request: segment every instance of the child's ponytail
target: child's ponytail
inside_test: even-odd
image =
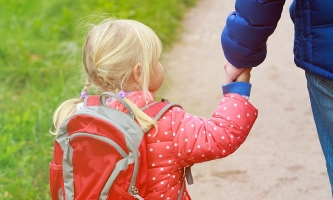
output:
[[[139,124],[144,132],[146,132],[149,130],[154,126],[156,129],[157,132],[157,123],[155,120],[150,117],[139,108],[133,103],[128,99],[125,96],[123,99],[131,108],[134,114],[134,116],[136,120]]]
[[[53,124],[56,130],[59,128],[60,124],[64,121],[71,115],[75,112],[77,108],[77,104],[83,102],[84,98],[87,94],[87,91],[91,83],[90,80],[87,80],[86,84],[84,86],[83,90],[82,90],[80,98],[72,99],[67,100],[60,105],[56,110],[54,113],[53,118]],[[54,134],[56,133],[52,132],[50,133]]]

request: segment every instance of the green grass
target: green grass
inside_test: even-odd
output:
[[[48,164],[52,157],[53,142],[54,136],[49,133],[52,126],[52,115],[56,107],[65,99],[79,96],[82,87],[80,47],[84,38],[85,30],[78,28],[82,22],[95,20],[100,13],[106,13],[110,16],[135,19],[148,25],[157,33],[166,47],[176,41],[181,19],[186,10],[194,4],[196,0],[111,0],[17,0],[13,1],[5,0],[0,0],[0,131],[0,199],[50,199],[49,191]]]

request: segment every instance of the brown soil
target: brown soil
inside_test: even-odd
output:
[[[324,158],[320,146],[313,120],[305,80],[304,71],[294,66],[292,49],[293,41],[293,26],[289,17],[288,6],[292,0],[287,0],[285,8],[277,29],[268,42],[268,55],[264,63],[252,70],[251,84],[253,84],[250,100],[259,110],[259,116],[246,142],[233,154],[226,158],[195,165],[192,170],[195,183],[187,187],[194,200],[208,199],[255,200],[318,200],[331,199]],[[227,16],[233,9],[234,1],[218,0],[201,0],[187,15],[184,20],[184,31],[180,41],[168,52],[164,53],[163,60],[167,80],[163,90],[158,96],[162,96],[183,106],[186,111],[199,116],[209,118],[212,112],[221,98],[221,85],[225,83],[225,77],[223,66],[225,60],[220,44],[220,34]]]

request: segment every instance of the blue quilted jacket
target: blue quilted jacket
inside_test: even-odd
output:
[[[248,67],[255,67],[264,61],[267,52],[266,47],[266,42],[268,38],[274,31],[280,18],[283,7],[286,0],[236,0],[235,11],[228,16],[226,24],[221,36],[221,41],[225,56],[230,63],[237,67],[243,68]],[[333,0],[294,0],[290,8],[290,12],[291,18],[294,24],[295,33],[294,38],[294,60],[297,66],[313,73],[319,75],[328,79],[333,80]]]

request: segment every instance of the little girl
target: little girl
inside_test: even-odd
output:
[[[137,122],[145,132],[155,126],[158,131],[153,134],[149,132],[145,135],[147,154],[147,193],[144,199],[168,199],[172,200],[177,199],[187,200],[191,199],[184,185],[184,168],[197,163],[225,157],[234,152],[246,139],[257,117],[257,109],[246,99],[249,97],[251,85],[248,83],[250,75],[249,69],[240,75],[235,82],[222,86],[224,97],[217,106],[210,119],[201,118],[188,113],[179,107],[172,107],[159,120],[155,121],[139,109],[154,101],[154,94],[163,83],[164,69],[159,61],[162,49],[161,43],[158,37],[150,28],[139,22],[132,20],[124,20],[108,19],[93,27],[87,37],[83,52],[83,62],[88,79],[79,98],[65,101],[56,111],[53,119],[55,127],[59,127],[59,124],[79,109],[84,97],[87,95],[90,84],[94,84],[100,90],[118,94],[123,100],[129,104],[133,111]],[[125,112],[126,108],[117,100],[113,100],[107,105]]]

